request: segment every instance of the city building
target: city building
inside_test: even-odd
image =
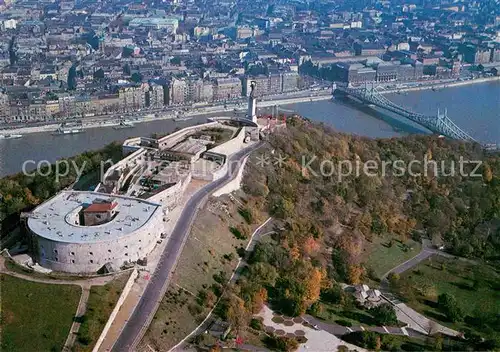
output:
[[[222,101],[234,99],[241,97],[242,91],[242,85],[241,80],[235,77],[231,77],[227,78],[219,78],[215,79],[215,83],[213,89],[213,101]]]
[[[161,108],[165,105],[165,101],[164,86],[153,83],[150,83],[152,84],[149,84],[149,88],[146,92],[146,99],[145,103],[146,107],[151,108],[157,109]]]
[[[175,33],[179,25],[179,20],[174,17],[161,17],[163,18],[155,17],[149,17],[147,18],[134,18],[129,22],[128,26],[132,28],[139,28],[141,27],[147,29],[167,29],[172,32]]]

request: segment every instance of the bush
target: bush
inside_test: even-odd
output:
[[[248,224],[252,224],[253,222],[253,216],[252,211],[247,208],[240,208],[239,207],[238,212],[244,219],[247,223]]]
[[[228,253],[230,254],[225,254],[224,253],[223,258],[228,261],[232,261],[234,258],[234,253]]]
[[[203,308],[198,304],[190,304],[188,307],[189,312],[194,316],[196,316],[202,313],[203,312]]]
[[[78,342],[85,346],[89,345],[92,341],[90,337],[86,333],[85,335],[79,334],[78,338]]]
[[[276,336],[266,336],[263,341],[266,346],[270,349],[276,351],[285,351],[283,352],[293,351],[298,348],[298,341],[293,338],[282,337]]]
[[[399,274],[393,273],[391,272],[387,277],[387,279],[389,282],[391,286],[396,286],[399,282],[400,278]]]
[[[341,302],[343,294],[342,288],[338,285],[337,285],[332,286],[332,287],[322,291],[321,294],[321,299],[325,301],[334,304],[338,304]]]
[[[245,257],[246,253],[246,252],[245,248],[241,247],[239,247],[236,251],[239,257],[241,258]]]
[[[463,312],[461,308],[455,298],[455,297],[447,293],[438,295],[438,305],[441,312],[445,314],[448,319],[453,322],[459,322],[463,320],[464,316]]]
[[[262,320],[257,319],[253,318],[250,323],[250,327],[256,330],[261,330],[263,329],[263,325],[261,321]]]
[[[236,227],[231,226],[230,229],[229,227],[231,233],[238,239],[240,240],[244,240],[248,238],[249,232],[247,227],[240,225]]]
[[[351,327],[352,325],[353,324],[349,321],[341,319],[337,320],[335,320],[336,323],[342,326]]]
[[[396,325],[397,323],[397,319],[396,314],[394,309],[391,305],[386,303],[387,304],[382,304],[375,307],[370,310],[370,312],[378,323],[382,325]]]
[[[318,302],[314,302],[309,309],[309,313],[314,316],[319,316],[317,315],[321,314],[322,308],[320,303]]]
[[[213,279],[218,283],[222,285],[225,285],[228,281],[228,279],[226,273],[223,271],[219,271],[219,273],[213,275]]]

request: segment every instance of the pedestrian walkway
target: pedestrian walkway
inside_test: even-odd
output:
[[[316,328],[301,317],[295,318],[289,318],[285,319],[281,316],[276,315],[270,308],[264,305],[258,316],[262,318],[266,332],[272,333],[279,336],[296,337],[301,343],[297,351],[309,351],[326,352],[337,351],[339,346],[346,346],[349,350],[362,351],[366,351],[365,349],[348,343],[327,331],[320,328]],[[346,327],[341,327],[343,328],[347,331]]]
[[[426,335],[433,333],[439,332],[446,335],[453,336],[458,336],[460,333],[452,329],[450,329],[432,320],[417,312],[398,299],[391,291],[389,285],[388,277],[390,273],[400,274],[410,269],[425,260],[434,255],[440,255],[449,258],[454,258],[454,256],[436,249],[432,249],[432,243],[427,239],[422,239],[422,250],[417,255],[392,269],[382,276],[380,290],[383,298],[393,305],[396,312],[397,319],[407,325],[407,327]]]
[[[81,323],[81,320],[86,313],[87,305],[90,293],[90,289],[86,287],[82,287],[82,292],[76,314],[69,333],[67,339],[63,348],[63,352],[71,351],[79,331]]]

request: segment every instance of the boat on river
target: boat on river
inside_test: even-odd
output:
[[[135,124],[133,122],[124,120],[121,120],[118,125],[114,126],[113,128],[117,130],[120,129],[124,129],[131,128],[135,127]]]
[[[70,135],[82,133],[85,131],[83,128],[82,124],[63,124],[53,132],[52,135]]]
[[[0,135],[0,139],[16,139],[21,138],[24,136],[20,134],[2,134],[4,135]]]

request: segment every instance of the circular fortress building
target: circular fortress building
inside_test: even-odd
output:
[[[93,192],[63,191],[38,207],[32,212],[27,220],[27,227],[31,234],[31,244],[36,261],[42,266],[57,271],[76,273],[94,273],[101,270],[107,271],[117,270],[125,264],[143,258],[154,248],[163,227],[161,205],[151,202],[139,199]]]

